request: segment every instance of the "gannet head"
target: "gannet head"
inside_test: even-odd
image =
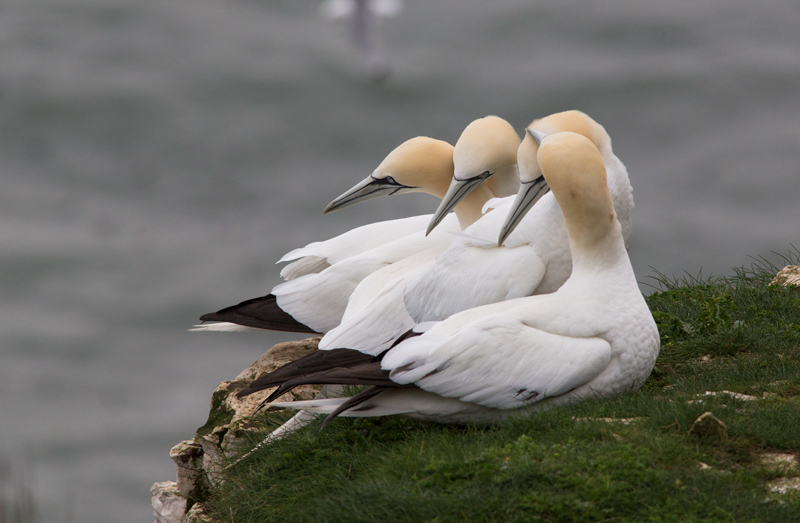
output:
[[[446,193],[449,182],[453,174],[453,146],[446,142],[426,137],[415,137],[405,142],[393,150],[381,163],[370,176],[335,199],[325,208],[324,213],[326,213],[352,205],[358,202],[385,195],[400,194],[412,192],[425,192],[440,197]]]
[[[611,139],[603,127],[583,112],[575,110],[571,110],[553,114],[544,118],[534,120],[526,130],[526,135],[519,147],[517,160],[520,180],[519,193],[499,234],[498,245],[502,244],[520,222],[531,207],[548,191],[548,187],[542,175],[538,155],[539,143],[548,135],[563,132],[571,132],[583,136],[591,141],[604,158],[611,154]]]
[[[561,208],[572,244],[582,248],[590,248],[608,235],[616,222],[616,215],[608,187],[606,170],[602,155],[593,142],[583,135],[571,132],[560,132],[543,137],[538,153],[538,161],[545,178]]]
[[[611,139],[603,126],[598,123],[586,114],[578,110],[569,110],[550,115],[533,121],[529,127],[539,131],[545,134],[552,134],[564,131],[568,131],[582,135],[592,141],[596,147],[604,157],[611,149]]]
[[[432,230],[455,205],[485,180],[494,196],[505,196],[510,194],[507,188],[511,182],[515,186],[519,183],[516,169],[517,151],[520,141],[516,132],[508,122],[498,116],[489,116],[472,121],[462,133],[455,146],[453,154],[454,172],[450,185],[431,221],[426,234]]]

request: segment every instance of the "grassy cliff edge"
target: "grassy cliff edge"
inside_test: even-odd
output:
[[[254,453],[226,471],[224,482],[203,505],[213,521],[656,521],[800,521],[800,287],[769,284],[778,268],[762,259],[729,278],[655,279],[656,292],[646,298],[659,327],[663,346],[653,373],[640,390],[622,397],[561,408],[493,427],[444,426],[399,419],[338,419],[320,434],[317,423]],[[253,444],[288,417],[288,413],[270,412],[258,420],[264,431],[253,435]],[[797,251],[783,261],[796,261]]]

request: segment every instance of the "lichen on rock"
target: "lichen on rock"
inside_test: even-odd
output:
[[[221,472],[228,460],[242,451],[250,441],[249,435],[260,430],[253,423],[251,418],[258,410],[262,402],[272,392],[273,388],[258,392],[242,398],[237,397],[236,393],[246,387],[251,381],[288,363],[318,350],[319,338],[308,338],[303,340],[276,344],[257,359],[254,363],[244,370],[233,380],[220,383],[213,393],[208,420],[196,433],[203,450],[203,467],[212,485],[221,481]],[[277,400],[312,399],[320,387],[303,385],[282,396]]]
[[[689,434],[707,442],[719,442],[727,440],[728,437],[726,425],[720,420],[714,416],[711,412],[707,411],[697,418],[689,430]]]

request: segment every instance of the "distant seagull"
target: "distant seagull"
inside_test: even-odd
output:
[[[329,19],[349,19],[353,43],[362,55],[368,72],[371,78],[376,81],[383,81],[391,75],[391,67],[387,61],[380,25],[380,17],[393,17],[401,12],[403,5],[401,0],[325,0],[320,7],[322,14]]]

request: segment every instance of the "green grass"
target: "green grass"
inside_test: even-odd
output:
[[[207,506],[215,521],[245,522],[302,521],[641,521],[658,522],[729,521],[800,522],[800,493],[772,494],[766,483],[788,473],[763,466],[757,456],[766,451],[800,454],[800,289],[767,285],[777,269],[762,260],[728,278],[657,278],[655,292],[647,298],[662,335],[662,349],[653,374],[639,391],[619,398],[564,407],[495,427],[444,426],[395,418],[334,420],[321,434],[315,424],[255,453],[230,469],[225,484],[209,498]],[[728,438],[701,440],[687,433],[694,420],[707,410],[726,424]],[[722,394],[696,401],[698,393],[726,390],[758,397],[758,401],[746,401]],[[265,433],[287,417],[285,413],[267,413],[261,420]],[[627,424],[598,418],[638,418]]]

